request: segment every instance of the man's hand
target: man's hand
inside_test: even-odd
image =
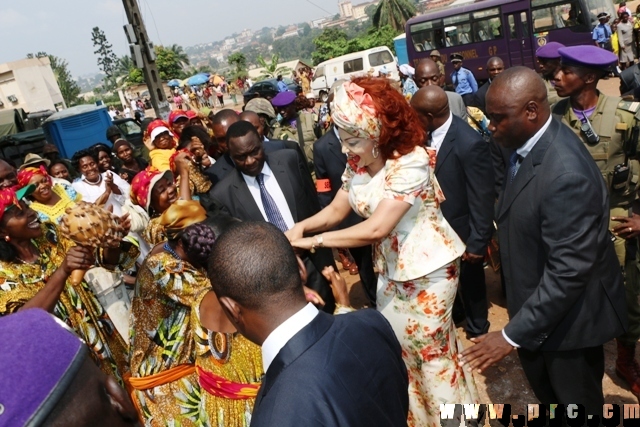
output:
[[[485,257],[482,255],[473,254],[466,251],[465,251],[461,259],[464,261],[474,264],[478,263],[483,262]]]
[[[628,239],[636,237],[640,235],[640,215],[634,213],[632,217],[612,217],[611,220],[621,223],[615,227],[611,230],[615,235],[625,239]]]
[[[468,365],[473,369],[477,369],[478,372],[481,372],[505,357],[514,349],[504,338],[501,331],[496,332],[491,332],[470,340],[476,344],[462,352],[461,365]]]

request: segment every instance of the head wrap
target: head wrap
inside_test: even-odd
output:
[[[133,203],[142,207],[148,212],[151,200],[151,194],[154,186],[160,179],[165,178],[172,182],[173,180],[173,174],[169,170],[162,172],[154,167],[150,166],[144,170],[135,175],[131,184],[130,198]]]
[[[5,212],[12,207],[16,206],[16,207],[20,208],[20,201],[25,197],[29,195],[37,188],[33,185],[28,185],[21,188],[16,187],[0,190],[0,220],[1,220]]]
[[[153,143],[153,139],[152,135],[157,136],[154,132],[154,130],[158,129],[163,128],[167,129],[162,131],[169,131],[170,135],[171,135],[173,140],[173,145],[169,148],[174,148],[177,144],[177,142],[174,133],[170,131],[169,125],[164,121],[160,119],[156,119],[151,122],[148,126],[144,133],[144,140]]]
[[[30,153],[25,156],[25,158],[23,164],[21,165],[19,169],[23,169],[27,167],[33,167],[39,164],[43,164],[47,166],[51,165],[50,164],[50,160],[42,158],[42,157],[36,154]]]
[[[177,200],[161,215],[159,223],[164,227],[168,240],[174,240],[178,237],[179,233],[187,227],[193,224],[203,222],[206,218],[206,211],[198,201],[190,200]]]
[[[20,187],[24,187],[29,184],[30,181],[34,176],[39,175],[45,177],[48,184],[50,185],[52,184],[52,180],[44,166],[40,165],[39,168],[32,167],[28,167],[19,171],[17,175],[18,185]]]
[[[116,140],[113,145],[113,152],[117,154],[117,152],[118,148],[124,145],[128,145],[132,150],[133,148],[133,147],[130,142],[126,140],[121,138],[121,139]]]
[[[405,75],[411,77],[413,77],[415,73],[415,69],[411,66],[407,64],[403,64],[399,66],[399,68],[400,72]]]
[[[0,319],[0,364],[3,370],[0,391],[0,399],[4,412],[0,415],[4,425],[20,426],[27,425],[46,425],[47,418],[60,402],[88,356],[88,347],[70,330],[46,311],[34,308],[20,311]],[[41,357],[46,353],[48,357]]]
[[[337,87],[334,93],[334,99],[331,105],[332,119],[336,126],[357,137],[369,139],[375,139],[379,138],[381,129],[381,123],[377,118],[374,104],[370,95],[365,93],[363,88],[349,81]]]
[[[186,117],[190,120],[199,117],[197,112],[196,112],[192,110],[188,110],[186,113]]]

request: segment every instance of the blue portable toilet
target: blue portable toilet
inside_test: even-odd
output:
[[[397,63],[400,65],[409,63],[406,39],[406,34],[402,34],[394,38],[394,46],[397,59]],[[413,64],[408,64],[411,65]]]
[[[106,129],[113,124],[105,105],[99,106],[90,104],[84,105],[74,106],[56,113],[47,118],[43,124],[43,130],[48,141],[56,146],[62,158],[71,158],[75,152],[89,147],[99,142],[108,142],[106,139]]]

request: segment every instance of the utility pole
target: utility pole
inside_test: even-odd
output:
[[[150,94],[151,102],[157,116],[167,121],[170,110],[170,106],[165,94],[155,61],[156,57],[153,45],[149,40],[147,33],[138,4],[136,0],[122,0],[129,24],[124,26],[129,43],[133,61],[138,68],[142,68],[145,80]]]

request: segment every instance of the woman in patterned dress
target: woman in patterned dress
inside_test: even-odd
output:
[[[213,241],[213,230],[203,225],[194,232],[185,232],[189,226],[203,221],[207,217],[204,210],[197,201],[177,200],[161,216],[159,222],[165,231],[168,240],[156,246],[149,255],[138,273],[132,307],[130,337],[130,363],[131,377],[127,379],[134,401],[146,425],[157,426],[204,426],[205,415],[199,409],[201,392],[195,371],[195,355],[191,309],[197,297],[212,288],[205,272],[199,242],[195,236]]]
[[[79,246],[61,236],[53,223],[41,223],[35,211],[29,208],[21,199],[35,189],[33,185],[17,190],[7,189],[0,191],[0,316],[7,315],[26,308],[39,308],[49,311],[66,323],[82,338],[91,350],[91,355],[104,373],[114,376],[120,383],[127,368],[126,358],[127,352],[126,344],[115,328],[107,313],[84,280],[76,286],[67,281],[72,271],[78,269],[86,270],[94,266],[95,258],[93,249]],[[120,251],[116,249],[104,254],[105,264],[117,264]],[[122,259],[122,264],[133,263],[137,255]],[[124,230],[127,225],[122,223]]]
[[[28,198],[32,200],[30,206],[38,215],[40,222],[50,222],[55,224],[59,224],[60,219],[68,207],[74,206],[76,202],[80,201],[81,197],[70,184],[58,183],[54,184],[46,169],[42,166],[39,168],[28,167],[18,172],[18,183],[21,188],[31,184],[35,185],[35,190]]]
[[[377,290],[377,308],[390,322],[403,349],[403,357],[409,373],[409,426],[440,426],[439,405],[443,403],[473,403],[477,401],[477,392],[471,371],[458,366],[462,346],[457,337],[451,314],[458,283],[459,261],[466,247],[443,217],[439,207],[444,198],[434,174],[436,150],[422,148],[425,134],[414,111],[386,79],[363,77],[340,85],[335,92],[331,110],[333,120],[338,129],[344,152],[348,154],[348,164],[343,177],[343,186],[330,205],[318,214],[295,225],[287,234],[294,247],[313,250],[317,247],[358,247],[372,243],[379,276]],[[367,220],[344,230],[326,232],[310,237],[302,236],[332,229],[347,216],[352,208]]]

